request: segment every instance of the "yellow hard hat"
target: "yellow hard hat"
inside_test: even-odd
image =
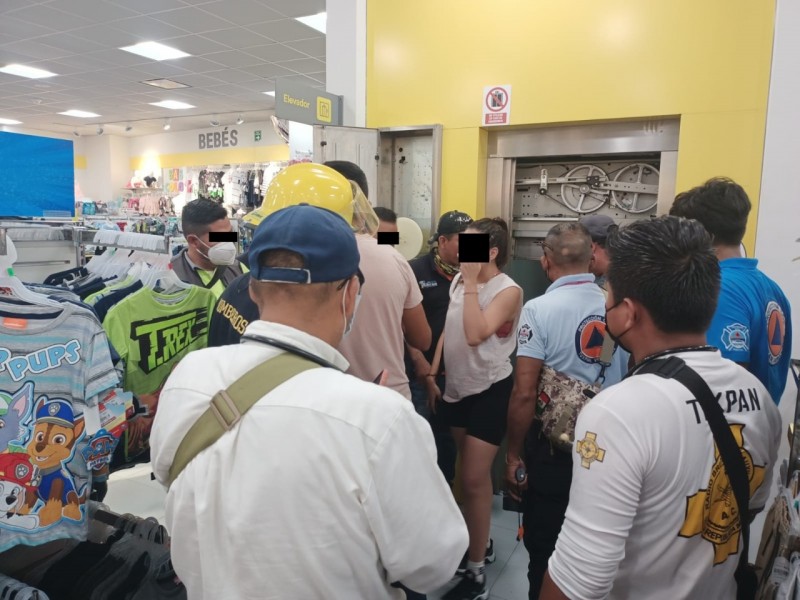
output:
[[[245,224],[254,228],[267,216],[283,208],[304,203],[328,209],[340,215],[358,232],[373,234],[377,229],[379,222],[371,205],[358,186],[330,167],[313,163],[298,163],[287,167],[277,174],[270,183],[261,206],[244,217]]]

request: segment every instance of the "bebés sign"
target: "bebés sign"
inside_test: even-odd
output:
[[[342,125],[342,97],[324,92],[302,84],[278,78],[276,82],[275,107],[275,114],[279,118],[306,124],[335,125]]]
[[[238,131],[235,129],[230,130],[226,127],[221,131],[217,131],[209,133],[204,133],[198,134],[198,145],[199,149],[211,149],[236,147],[238,144]]]

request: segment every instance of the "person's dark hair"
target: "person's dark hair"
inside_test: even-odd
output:
[[[490,235],[490,248],[495,246],[498,250],[498,254],[495,261],[498,268],[503,269],[507,262],[509,257],[509,253],[510,237],[507,223],[501,218],[497,217],[493,218],[482,218],[469,224],[467,228]]]
[[[620,229],[610,230],[607,243],[610,261],[607,277],[616,302],[628,297],[640,303],[646,308],[657,327],[665,333],[704,333],[708,328],[716,309],[720,285],[720,268],[708,233],[698,221],[671,216],[663,216],[653,220],[640,220]]]
[[[545,237],[544,246],[547,258],[555,265],[559,267],[583,267],[588,268],[592,257],[592,239],[588,230],[579,222],[558,223],[550,229]]]
[[[181,214],[182,229],[184,236],[192,234],[193,235],[201,236],[208,232],[212,223],[228,217],[228,212],[225,207],[210,199],[197,199],[186,203]]]
[[[356,183],[367,198],[369,198],[369,192],[367,178],[363,170],[356,164],[349,161],[337,160],[333,160],[322,163],[326,166],[333,169],[338,172],[346,178]]]
[[[719,177],[710,179],[702,185],[678,194],[670,210],[670,215],[698,220],[711,235],[715,244],[737,246],[742,242],[746,229],[748,216],[752,207],[751,203],[744,189],[729,178]]]
[[[391,223],[396,223],[398,216],[396,212],[388,208],[377,206],[379,207],[374,207],[374,211],[378,217],[380,221]]]

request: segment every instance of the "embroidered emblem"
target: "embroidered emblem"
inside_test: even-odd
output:
[[[734,323],[724,328],[722,333],[721,340],[726,350],[730,351],[735,350],[749,351],[750,335],[749,328],[740,323]]]
[[[603,462],[606,452],[606,450],[599,447],[596,440],[598,434],[591,432],[587,432],[584,439],[576,443],[576,452],[582,457],[581,466],[589,470],[594,461]]]
[[[772,301],[767,304],[766,314],[768,345],[768,355],[769,364],[774,365],[778,363],[781,357],[783,352],[785,333],[785,316],[781,308],[777,302]]]
[[[605,321],[603,317],[598,315],[591,315],[582,321],[578,327],[575,337],[575,342],[576,352],[581,361],[592,364],[597,363],[601,355],[606,329]]]
[[[424,290],[425,289],[433,288],[438,287],[438,282],[434,280],[430,280],[432,281],[419,281],[419,287]]]
[[[693,537],[699,535],[714,546],[714,565],[721,564],[731,555],[738,551],[741,525],[737,503],[719,451],[715,444],[714,456],[715,460],[706,489],[700,490],[695,494],[687,498],[685,521],[679,533],[680,537]],[[745,463],[749,484],[749,492],[751,496],[761,484],[765,476],[765,466],[754,466],[751,454],[743,446],[743,437],[742,430],[746,426],[739,424],[730,427]]]

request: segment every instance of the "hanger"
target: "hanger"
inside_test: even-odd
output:
[[[11,291],[11,296],[28,303],[36,305],[53,307],[63,309],[61,303],[50,299],[46,295],[31,291],[23,285],[22,281],[14,275],[13,265],[16,260],[18,255],[11,238],[7,236],[5,231],[2,229],[0,235],[2,235],[5,248],[5,254],[0,254],[0,288],[4,288]]]

